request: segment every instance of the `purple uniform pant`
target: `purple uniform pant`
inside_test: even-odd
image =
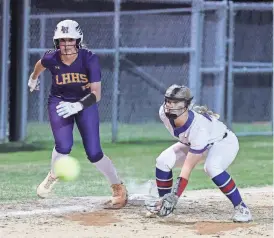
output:
[[[99,115],[97,103],[81,111],[77,114],[71,116],[67,118],[59,117],[56,111],[56,107],[62,99],[57,97],[50,97],[48,103],[48,110],[50,122],[55,142],[55,148],[58,153],[65,154],[70,154],[73,144],[73,133],[74,123],[75,121],[78,128],[82,138],[83,143],[88,159],[93,163],[97,162],[103,157],[103,153],[101,148],[99,130]]]

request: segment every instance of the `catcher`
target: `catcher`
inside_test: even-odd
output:
[[[190,89],[184,86],[172,85],[166,90],[164,103],[160,108],[159,114],[162,121],[172,136],[178,139],[179,141],[162,152],[156,160],[156,182],[160,199],[156,201],[146,201],[145,205],[150,212],[159,216],[166,216],[173,212],[179,198],[187,186],[191,172],[197,164],[205,158],[204,170],[209,175],[212,180],[233,204],[235,211],[233,218],[233,222],[248,222],[252,220],[252,216],[249,209],[243,201],[233,178],[225,171],[235,159],[239,149],[238,139],[234,133],[227,129],[226,125],[219,121],[219,116],[203,106],[197,106],[189,109],[192,99]],[[172,168],[176,166],[182,168],[179,176],[173,188],[173,179]]]

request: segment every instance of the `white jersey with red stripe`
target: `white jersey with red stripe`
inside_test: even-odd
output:
[[[222,140],[227,130],[227,126],[216,118],[207,114],[200,114],[194,111],[190,110],[188,112],[188,118],[185,124],[181,127],[175,127],[174,121],[166,117],[163,106],[162,104],[159,111],[159,115],[166,128],[167,128],[171,135],[177,139],[182,143],[190,147],[189,152],[198,154],[202,153],[213,143]]]

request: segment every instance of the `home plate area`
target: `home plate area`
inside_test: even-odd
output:
[[[241,189],[244,199],[249,206],[252,213],[254,221],[249,223],[233,223],[231,220],[234,210],[230,203],[224,195],[217,190],[208,190],[186,191],[184,195],[180,200],[174,214],[164,218],[149,218],[145,216],[146,212],[144,205],[144,200],[150,197],[140,194],[130,194],[128,204],[124,209],[118,210],[108,210],[103,208],[103,203],[107,201],[108,197],[55,198],[16,203],[7,203],[1,204],[0,211],[0,238],[12,238],[16,237],[20,238],[27,237],[47,238],[68,237],[74,238],[89,237],[155,237],[159,238],[182,237],[260,237],[272,237],[273,233],[273,191],[271,186],[260,188],[251,188]]]

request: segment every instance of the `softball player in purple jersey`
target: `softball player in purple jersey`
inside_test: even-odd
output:
[[[74,123],[76,123],[82,138],[83,144],[88,158],[107,179],[111,185],[113,193],[110,205],[115,208],[120,208],[126,205],[127,201],[127,191],[118,176],[115,167],[109,158],[103,153],[100,142],[99,127],[99,116],[97,103],[101,100],[101,71],[98,56],[86,49],[82,49],[83,33],[79,25],[76,21],[70,20],[65,20],[58,23],[55,30],[53,39],[56,50],[46,52],[42,59],[37,62],[33,72],[30,76],[28,84],[30,91],[39,90],[39,76],[46,68],[52,73],[52,83],[51,90],[48,101],[48,110],[51,127],[55,142],[55,146],[52,153],[51,170],[41,184],[37,187],[37,195],[42,198],[48,197],[54,185],[58,180],[54,173],[53,165],[60,157],[70,154],[73,144],[73,131]]]

